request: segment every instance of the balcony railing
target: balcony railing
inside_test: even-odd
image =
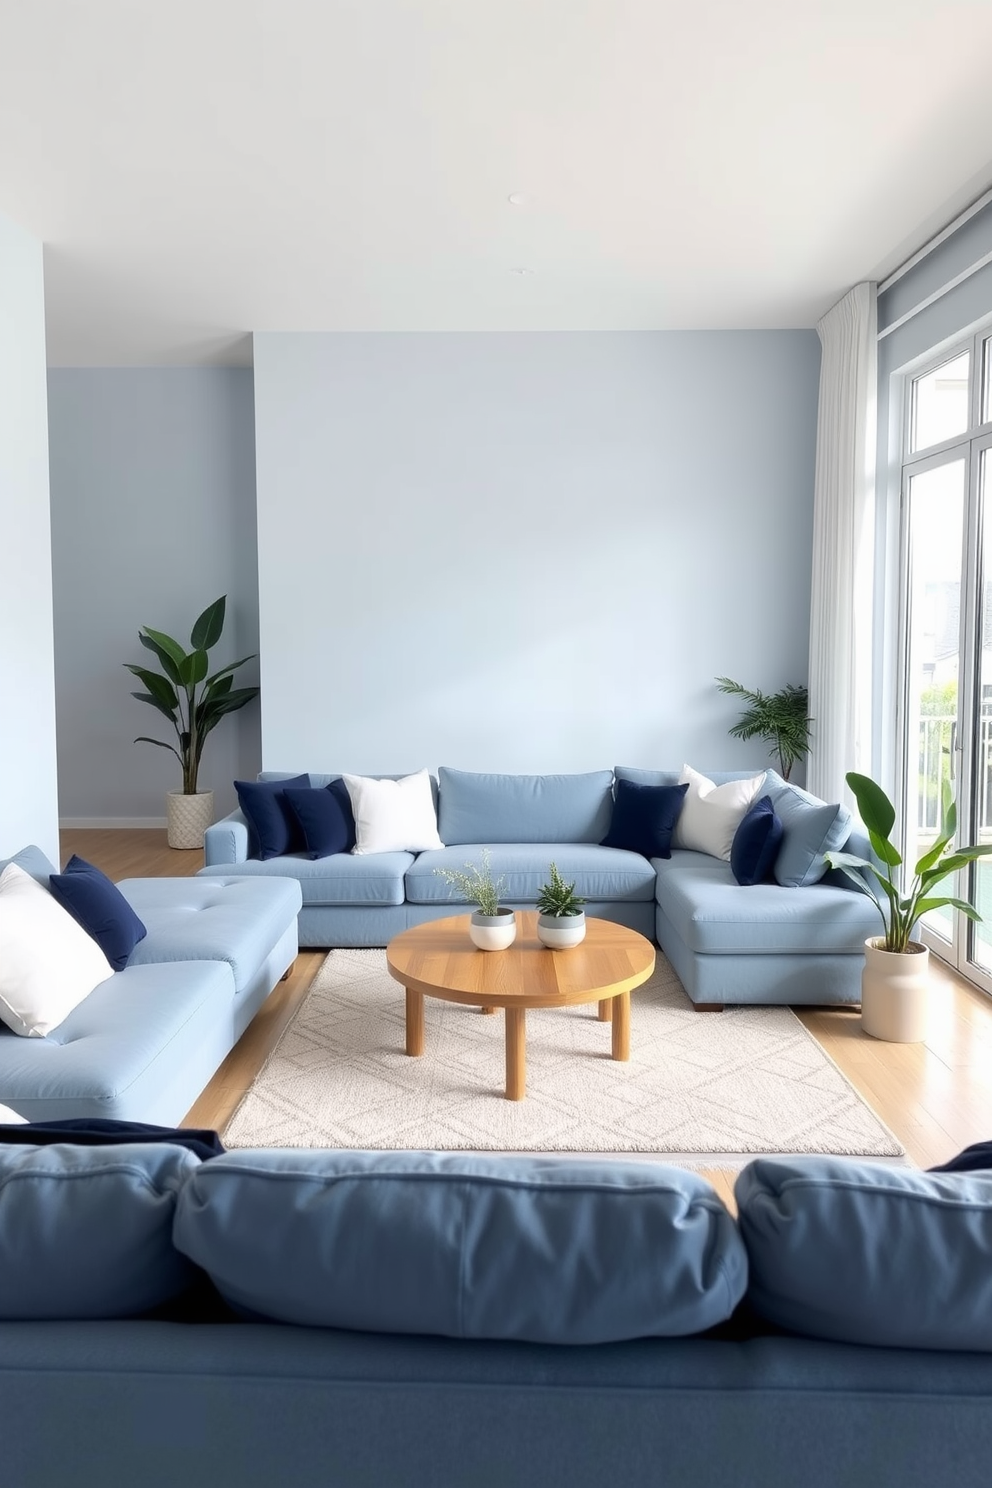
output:
[[[923,716],[919,722],[919,749],[918,830],[921,835],[935,835],[941,823],[941,782],[947,778],[954,787],[957,757],[954,752],[956,740],[957,721],[952,715]],[[979,789],[977,802],[979,831],[983,841],[992,830],[992,708],[984,709],[980,718],[977,762]]]

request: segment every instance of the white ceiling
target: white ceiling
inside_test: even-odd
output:
[[[467,330],[808,327],[856,280],[884,275],[992,181],[992,0],[0,0],[0,210],[45,241],[49,358],[55,366],[249,361],[251,330]]]

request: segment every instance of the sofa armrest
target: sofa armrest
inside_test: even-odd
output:
[[[204,834],[204,866],[235,865],[248,860],[248,828],[246,820],[239,809],[207,827]]]

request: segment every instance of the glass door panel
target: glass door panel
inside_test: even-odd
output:
[[[935,842],[941,822],[942,783],[946,780],[957,791],[963,529],[966,494],[966,461],[961,457],[914,473],[908,481],[907,500],[909,546],[907,597],[907,781],[905,857],[910,866]],[[953,914],[950,910],[934,912],[925,917],[922,925],[947,946],[953,939]]]
[[[910,451],[915,452],[965,433],[968,429],[970,352],[964,352],[914,380],[912,387]]]
[[[977,492],[979,520],[978,578],[976,726],[974,732],[974,754],[971,767],[973,809],[971,826],[973,834],[968,840],[980,843],[992,843],[992,485],[992,449],[985,447],[979,454]],[[992,858],[978,861],[971,870],[971,899],[983,918],[982,924],[969,924],[969,960],[986,974],[992,974],[992,862]]]

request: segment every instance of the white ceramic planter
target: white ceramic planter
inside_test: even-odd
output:
[[[551,949],[566,949],[579,945],[586,935],[586,922],[584,912],[569,916],[556,916],[539,914],[537,924],[537,935],[542,944]]]
[[[170,848],[187,849],[203,848],[204,830],[212,822],[214,803],[213,791],[209,791],[187,794],[171,790],[167,795],[167,841]]]
[[[517,929],[515,915],[511,909],[502,909],[493,916],[485,915],[478,911],[472,913],[469,928],[470,938],[478,949],[486,951],[497,951],[507,948],[515,939]]]
[[[884,1041],[914,1043],[923,1041],[926,1035],[929,997],[929,948],[915,941],[905,953],[883,951],[880,939],[870,938],[865,943],[865,965],[862,975],[862,1028],[871,1036]]]

